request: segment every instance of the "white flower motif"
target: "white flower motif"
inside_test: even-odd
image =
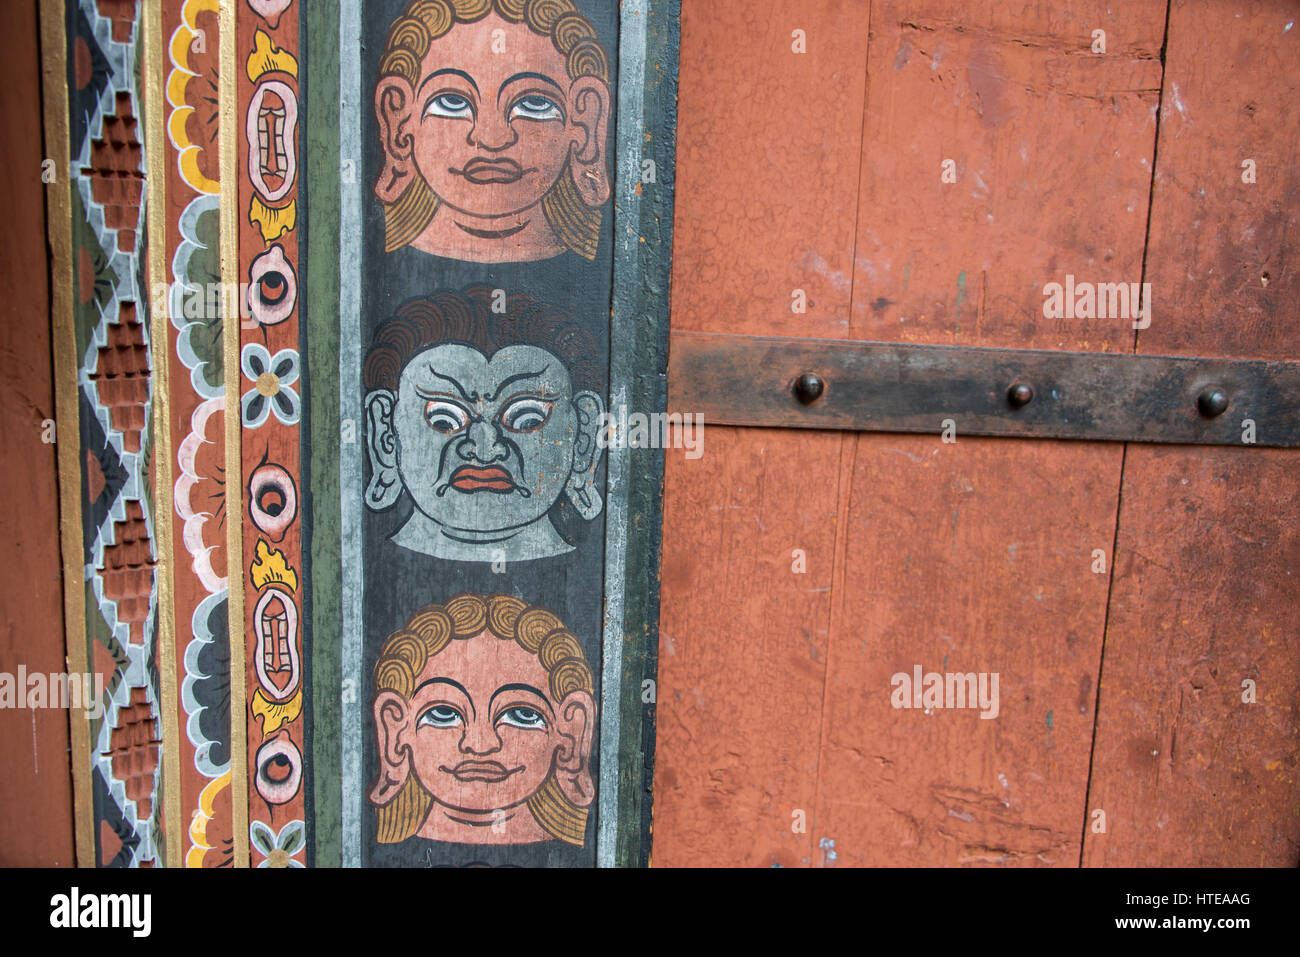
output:
[[[257,428],[264,424],[272,411],[283,425],[290,426],[298,424],[300,417],[300,401],[296,392],[290,387],[299,378],[299,353],[294,349],[286,348],[271,356],[265,347],[256,343],[248,343],[243,349],[241,355],[241,369],[245,377],[255,384],[255,388],[244,394],[241,400],[241,415],[244,428]]]
[[[281,830],[278,835],[273,833],[268,825],[255,819],[250,826],[250,841],[253,847],[266,858],[256,866],[260,868],[306,867],[302,863],[292,857],[305,847],[305,823],[301,820],[290,821]]]

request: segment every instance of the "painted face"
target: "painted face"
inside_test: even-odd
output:
[[[414,161],[420,174],[442,200],[455,209],[478,216],[504,216],[521,213],[538,204],[562,174],[572,145],[585,143],[587,132],[569,121],[575,110],[565,60],[548,37],[538,35],[522,23],[511,23],[495,14],[471,24],[460,24],[432,42],[424,60],[414,99]],[[504,222],[500,228],[516,228]]]
[[[451,641],[443,651],[431,658],[418,678],[401,738],[411,749],[413,770],[421,785],[443,806],[468,812],[485,813],[518,807],[537,791],[550,772],[555,754],[561,744],[559,703],[549,699],[547,673],[536,656],[512,641],[499,639],[486,630],[473,638]]]
[[[402,373],[393,419],[397,440],[397,463],[402,481],[420,510],[454,536],[457,530],[476,533],[501,532],[504,537],[543,517],[560,496],[572,472],[577,421],[569,375],[563,364],[548,351],[534,346],[507,346],[489,360],[472,347],[449,343],[431,348],[413,357]]]

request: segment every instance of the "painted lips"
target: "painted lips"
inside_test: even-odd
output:
[[[510,491],[516,486],[509,473],[501,467],[491,467],[481,468],[468,465],[463,465],[452,474],[450,485],[463,492],[472,492],[485,491],[505,493]]]
[[[526,172],[520,164],[512,160],[506,159],[491,160],[480,158],[476,158],[467,163],[462,171],[458,171],[470,182],[478,185],[501,184],[511,184],[520,180]]]
[[[449,773],[454,777],[463,782],[480,782],[499,783],[523,768],[508,769],[500,763],[492,762],[465,761],[453,768],[442,766],[440,770]]]

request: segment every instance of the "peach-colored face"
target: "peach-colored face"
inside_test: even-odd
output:
[[[579,108],[573,101],[575,83],[567,75],[565,60],[549,38],[536,34],[523,23],[511,23],[495,14],[471,24],[459,24],[431,43],[415,92],[413,117],[414,163],[435,194],[452,208],[478,216],[504,216],[525,211],[539,203],[561,176],[572,145],[583,146],[587,131],[570,121]]]
[[[502,640],[485,631],[472,639],[454,640],[431,660],[417,680],[401,737],[410,748],[415,776],[437,802],[454,809],[479,813],[512,808],[526,801],[545,781],[560,743],[562,718],[547,689],[547,674],[537,657],[512,640]]]

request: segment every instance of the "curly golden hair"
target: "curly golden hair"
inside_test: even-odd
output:
[[[419,81],[422,63],[432,43],[459,23],[473,23],[494,12],[509,22],[526,24],[535,34],[550,38],[565,60],[571,81],[588,75],[609,84],[609,61],[590,21],[579,12],[571,0],[413,0],[391,26],[379,64],[379,77],[401,77],[414,87]],[[541,202],[546,220],[564,245],[590,261],[595,258],[602,219],[602,211],[589,207],[578,194],[567,165],[556,184]],[[386,252],[392,252],[410,243],[427,227],[441,202],[424,180],[417,179],[392,204],[385,204]]]
[[[374,672],[376,693],[388,691],[409,699],[429,660],[445,649],[452,640],[468,640],[486,631],[501,640],[512,640],[538,658],[548,675],[548,691],[557,703],[576,690],[595,695],[593,674],[576,636],[550,611],[505,594],[482,596],[463,592],[440,605],[428,605],[413,614],[404,627],[391,634],[382,647]],[[572,804],[561,791],[552,773],[526,803],[534,818],[547,833],[570,844],[583,845],[588,811]],[[397,843],[414,835],[423,823],[433,799],[413,775],[409,775],[399,794],[389,803],[377,809],[379,843]]]

